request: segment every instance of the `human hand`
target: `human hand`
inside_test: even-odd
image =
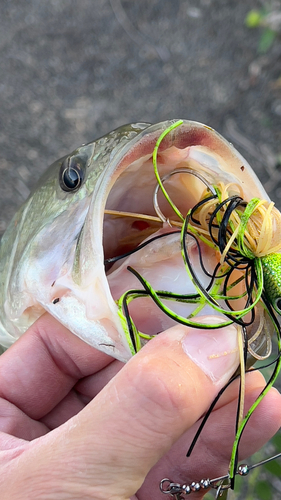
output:
[[[227,472],[234,433],[237,399],[237,382],[232,383],[223,395],[208,422],[191,457],[187,459],[185,454],[198,426],[198,420],[206,411],[216,394],[235,370],[238,355],[232,350],[234,328],[200,332],[179,325],[161,334],[150,342],[125,365],[92,348],[76,337],[46,313],[7,351],[0,357],[0,459],[1,471],[0,482],[1,500],[100,500],[111,499],[166,500],[158,488],[161,478],[170,477],[174,482],[188,483],[207,477],[213,478]],[[281,397],[274,388],[263,400],[249,421],[239,449],[240,460],[256,451],[279,429],[281,417]],[[246,406],[251,405],[265,383],[257,371],[247,375]],[[214,364],[206,359],[214,349],[231,354],[219,356]],[[195,495],[198,500],[204,496],[203,492]],[[209,344],[209,353],[204,351]]]

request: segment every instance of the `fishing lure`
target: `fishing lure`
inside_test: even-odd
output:
[[[181,485],[166,478],[161,481],[160,490],[178,500],[183,498],[191,492],[212,487],[217,489],[217,498],[222,497],[229,488],[233,489],[236,474],[245,475],[255,466],[242,465],[238,467],[238,447],[242,434],[249,419],[256,407],[275,382],[281,368],[281,340],[279,323],[276,314],[281,314],[281,241],[280,237],[281,223],[281,215],[272,202],[256,198],[245,202],[241,187],[233,182],[227,183],[222,181],[212,184],[206,176],[192,167],[176,169],[161,178],[157,164],[158,150],[164,138],[182,124],[181,120],[174,123],[163,132],[156,142],[152,157],[156,181],[153,203],[157,218],[140,214],[138,218],[147,220],[156,219],[171,227],[171,231],[151,238],[129,252],[106,260],[105,264],[111,264],[136,252],[160,238],[168,238],[177,231],[180,235],[181,252],[186,271],[195,288],[195,293],[182,295],[162,290],[155,290],[149,281],[130,265],[127,269],[139,280],[140,288],[126,291],[117,302],[119,314],[132,354],[138,352],[144,343],[154,336],[139,331],[130,314],[130,303],[140,298],[149,298],[168,316],[177,322],[192,327],[206,329],[216,329],[235,323],[237,326],[240,355],[240,396],[238,406],[236,424],[236,435],[233,445],[228,474],[212,480],[206,479],[190,485]],[[271,354],[272,338],[274,332],[277,342],[277,357],[273,363],[274,367],[270,379],[248,412],[244,416],[243,397],[246,370],[257,360],[264,360]],[[185,214],[181,212],[166,190],[165,183],[178,174],[190,176],[203,184],[202,198]],[[214,324],[201,323],[196,318],[206,305],[224,317],[224,321]],[[203,284],[189,254],[189,241],[197,245],[200,267],[208,282]],[[202,251],[202,245],[210,248],[217,254],[218,262],[215,268],[211,271],[207,268]],[[168,305],[177,302],[192,305],[194,310],[186,317],[178,314]],[[203,420],[187,454],[189,456],[211,412],[219,398],[228,385],[219,393]],[[175,214],[168,219],[160,209],[158,198],[160,191]]]

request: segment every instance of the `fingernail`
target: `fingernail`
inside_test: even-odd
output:
[[[235,372],[239,364],[239,359],[237,333],[235,326],[231,325],[226,327],[213,330],[208,330],[191,328],[182,340],[182,346],[184,351],[196,365],[198,365],[205,374],[211,379],[214,384],[223,386]],[[222,322],[221,318],[211,316],[209,317],[200,318],[200,322],[208,324],[213,324]]]

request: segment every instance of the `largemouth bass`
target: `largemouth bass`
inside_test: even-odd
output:
[[[80,147],[51,165],[36,188],[14,217],[2,239],[0,250],[0,342],[6,349],[39,317],[47,311],[84,341],[118,359],[125,361],[148,339],[185,317],[196,322],[201,315],[214,314],[225,324],[245,316],[232,314],[233,307],[223,308],[222,301],[228,289],[236,291],[235,310],[245,309],[249,316],[252,302],[258,305],[260,297],[256,291],[250,301],[245,301],[241,284],[242,267],[235,269],[223,291],[216,282],[216,289],[211,293],[210,277],[218,266],[231,266],[227,259],[230,249],[237,251],[236,240],[230,233],[239,232],[241,214],[251,200],[257,198],[267,207],[270,201],[260,182],[247,162],[230,144],[211,128],[200,123],[184,120],[177,123],[173,120],[153,125],[142,123],[131,124],[119,128],[101,138]],[[228,209],[233,219],[228,218],[225,225],[225,245],[222,249],[223,230],[212,229],[208,221],[216,209],[209,206],[203,215],[204,199],[217,197],[225,213],[236,196],[242,200],[236,211]],[[193,236],[183,235],[183,224],[187,216],[197,203],[200,214],[200,225],[196,215],[186,224]],[[255,333],[265,319],[259,320],[257,326],[251,327]],[[274,246],[275,230],[273,226],[270,242]],[[214,227],[224,218],[220,214]],[[254,319],[259,318],[264,314],[259,312]]]

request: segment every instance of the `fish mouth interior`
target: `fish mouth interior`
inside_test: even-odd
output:
[[[154,201],[154,194],[158,184],[155,174],[151,152],[132,162],[117,179],[109,194],[105,209],[103,235],[103,244],[105,261],[133,250],[148,237],[152,235],[163,227],[164,220],[159,217],[156,211]],[[175,203],[181,214],[185,217],[189,209],[195,205],[202,194],[206,190],[206,186],[194,175],[185,172],[172,174],[164,185],[171,199]],[[179,169],[194,168],[194,161],[188,159],[188,148],[181,149],[171,146],[158,154],[157,161],[158,170],[161,178]],[[156,197],[159,207],[165,219],[174,221],[180,229],[180,219],[162,193],[160,188]]]
[[[118,216],[118,212],[126,212],[157,217],[153,200],[154,193],[158,184],[152,159],[154,149],[164,126],[171,123],[166,122],[157,126],[149,127],[137,137],[141,137],[129,149],[116,167],[117,174],[121,172],[110,191],[106,203],[104,219],[103,244],[105,259],[133,250],[146,238],[162,227],[163,221],[135,217]],[[209,184],[213,184],[217,179],[225,182],[237,182],[244,187],[253,185],[253,173],[248,165],[244,167],[243,158],[231,147],[229,143],[211,128],[196,122],[184,121],[182,125],[168,133],[160,143],[157,155],[157,167],[161,178],[177,169],[189,169],[200,174]],[[184,218],[189,210],[198,202],[206,188],[203,182],[194,175],[187,173],[177,174],[169,178],[165,183],[165,188],[172,200]],[[180,222],[178,217],[159,189],[157,197],[161,211],[166,219],[170,219]],[[114,215],[107,214],[107,210],[116,211]]]
[[[218,134],[204,126],[196,124],[181,134],[172,134],[170,140],[163,141],[157,152],[157,170],[172,203],[168,201],[159,187],[153,160],[153,153],[159,134],[151,140],[148,133],[148,146],[140,141],[135,150],[128,153],[116,167],[121,172],[110,191],[105,208],[103,234],[103,244],[108,284],[113,298],[124,309],[124,302],[130,294],[130,314],[137,329],[147,335],[154,335],[172,326],[177,322],[186,323],[182,320],[202,316],[216,315],[221,317],[214,324],[225,318],[223,308],[214,309],[210,301],[203,301],[201,308],[199,290],[207,290],[214,271],[220,259],[215,245],[207,245],[205,241],[179,234],[188,211],[200,201],[207,191],[216,197],[215,185],[224,184],[230,186],[245,200],[252,198],[253,181],[251,169],[245,168],[239,155]],[[237,275],[233,274],[227,283],[232,285],[233,303],[234,308],[239,311],[244,309],[244,296],[241,292],[240,270]],[[151,239],[147,246],[148,250],[143,251],[144,245],[139,245],[147,239]],[[162,294],[164,305],[161,309],[158,298]],[[195,272],[197,285],[190,273],[192,267]],[[181,247],[189,247],[183,256]],[[244,196],[248,184],[250,193]],[[157,200],[154,195],[158,187]],[[194,301],[189,300],[192,295]],[[221,294],[220,301],[224,300]]]
[[[188,277],[181,252],[180,233],[182,221],[165,197],[160,188],[157,194],[157,204],[154,197],[158,183],[153,164],[153,152],[156,140],[149,148],[143,148],[142,154],[133,156],[115,182],[109,194],[105,208],[103,232],[103,243],[106,275],[112,296],[115,301],[122,300],[123,295],[132,290],[145,290],[139,280],[128,268],[132,268],[151,285],[154,290],[165,290],[172,294],[185,294],[196,293],[195,287]],[[205,171],[198,161],[190,156],[190,144],[177,146],[172,142],[158,150],[157,167],[160,177],[163,181],[165,189],[184,219],[188,212],[200,199],[206,191],[206,184],[191,172]],[[147,295],[130,303],[129,310],[137,329],[148,335],[154,335],[176,324],[176,320],[169,317]],[[187,310],[185,305],[170,301],[168,305],[175,314],[187,316],[192,312],[193,306],[189,306]],[[192,242],[190,250],[190,259],[193,265],[199,267],[198,247]],[[141,243],[149,239],[154,240],[144,247]],[[207,285],[206,276],[201,276],[205,286]],[[211,265],[216,257],[212,250]]]
[[[159,188],[157,195],[157,202],[155,202],[155,190],[159,185],[155,174],[152,156],[153,149],[136,158],[126,167],[117,179],[109,194],[105,209],[103,233],[103,243],[106,272],[109,286],[113,299],[118,302],[125,292],[135,289],[143,289],[141,284],[127,269],[128,265],[146,278],[155,290],[166,290],[172,293],[187,293],[186,282],[187,277],[180,248],[180,230],[183,223]],[[168,178],[163,181],[165,189],[182,216],[185,218],[190,208],[194,206],[206,190],[206,185],[194,175],[185,170],[190,169],[196,170],[195,160],[189,158],[189,147],[181,148],[171,145],[157,153],[157,168],[161,179]],[[131,302],[129,309],[137,328],[148,335],[154,335],[176,324],[174,320],[169,319],[153,302],[150,297]],[[142,250],[134,251],[147,239],[154,239]],[[189,314],[177,309],[177,313]],[[175,271],[179,277],[175,279]]]

